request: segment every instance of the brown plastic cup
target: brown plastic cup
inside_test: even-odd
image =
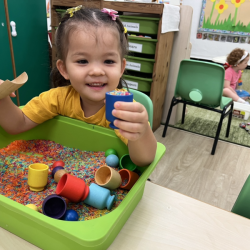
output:
[[[139,178],[139,175],[136,173],[127,169],[122,169],[119,171],[120,177],[121,175],[122,182],[120,186],[120,188],[121,188],[125,189],[130,190]]]

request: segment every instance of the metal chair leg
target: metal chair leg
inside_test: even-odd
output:
[[[182,117],[182,124],[184,124],[185,116],[186,107],[186,103],[183,103]]]
[[[176,104],[175,101],[175,97],[172,98],[174,99],[172,99],[170,107],[168,113],[166,121],[163,132],[162,137],[165,137],[167,129],[171,115],[173,106]]]
[[[228,116],[228,121],[226,133],[226,137],[230,136],[229,135],[231,123],[233,110],[233,102],[231,105],[231,108],[229,112],[230,112]]]
[[[221,114],[220,120],[218,125],[216,134],[213,145],[211,153],[211,155],[214,155],[215,153],[216,148],[220,133],[221,129],[224,116],[224,112],[222,113]]]

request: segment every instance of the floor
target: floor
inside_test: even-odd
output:
[[[250,71],[249,69],[245,69],[244,71],[243,69],[242,78],[242,84],[243,82],[242,89],[243,89],[249,92],[250,94]]]
[[[164,144],[166,148],[166,152],[156,167],[150,178],[152,182],[165,187],[226,210],[230,211],[245,181],[250,173],[250,148],[221,141],[218,142],[216,152],[214,156],[210,154],[212,149],[213,139],[177,129],[169,127],[165,138],[162,138],[163,124],[154,133],[158,142]]]

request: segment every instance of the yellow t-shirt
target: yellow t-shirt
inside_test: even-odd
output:
[[[106,120],[105,111],[105,104],[95,115],[88,117],[84,117],[84,112],[81,107],[80,96],[78,92],[71,86],[65,86],[63,87],[52,88],[48,91],[42,93],[37,97],[34,98],[30,101],[23,107],[22,111],[29,119],[38,124],[40,124],[58,115],[61,115],[76,119],[81,120],[87,123],[98,125],[103,127],[110,128],[109,126],[110,122]],[[118,130],[114,130],[116,134],[127,146],[128,140],[121,135]],[[120,91],[125,91],[124,89]]]

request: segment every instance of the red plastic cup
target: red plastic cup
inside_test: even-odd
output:
[[[56,190],[56,194],[64,197],[68,199],[72,202],[78,202],[82,201],[86,199],[89,193],[89,186],[87,186],[83,180],[72,175],[68,174],[64,174],[58,183]]]

